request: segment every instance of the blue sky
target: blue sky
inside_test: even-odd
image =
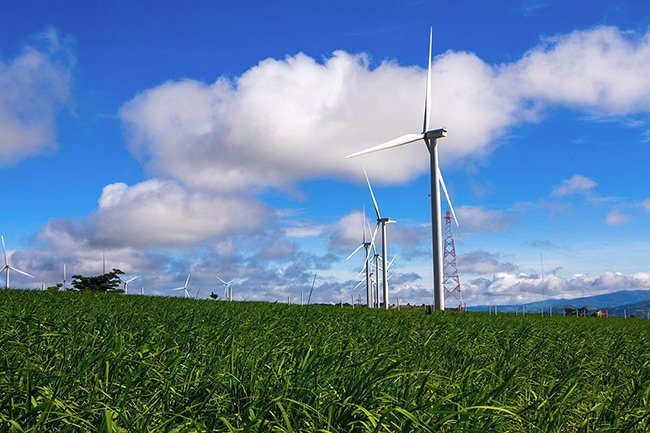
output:
[[[0,179],[2,186],[2,227],[12,264],[35,275],[35,280],[11,277],[17,287],[35,287],[60,281],[63,262],[71,273],[99,273],[103,251],[109,265],[138,276],[147,293],[169,295],[192,272],[191,286],[204,296],[222,289],[215,277],[236,278],[235,298],[278,301],[297,296],[317,272],[315,298],[325,303],[348,299],[363,258],[344,260],[360,241],[362,206],[371,219],[371,204],[361,168],[369,171],[382,212],[399,222],[389,227],[389,256],[396,254],[390,292],[402,302],[432,302],[428,154],[420,143],[347,161],[342,156],[421,128],[429,25],[434,27],[432,125],[446,125],[450,135],[440,142],[442,168],[461,224],[454,230],[462,290],[468,304],[535,301],[545,296],[572,297],[624,289],[650,288],[650,197],[647,166],[650,159],[650,8],[644,1],[346,2],[186,2],[4,2],[0,17]]]

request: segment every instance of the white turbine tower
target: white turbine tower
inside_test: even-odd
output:
[[[216,278],[223,283],[224,283],[224,298],[229,300],[227,301],[232,302],[233,298],[233,289],[231,283],[235,280],[233,279],[227,282],[217,276]]]
[[[124,281],[122,278],[119,278],[122,283],[123,283],[124,291],[125,294],[128,294],[128,284],[135,280],[139,278],[139,276],[136,276]]]
[[[67,289],[67,271],[65,262],[63,265],[63,276],[62,285],[63,291],[66,291]]]
[[[429,129],[431,102],[431,62],[432,40],[432,29],[431,27],[427,75],[423,131],[418,134],[407,134],[384,143],[347,156],[349,158],[373,152],[400,146],[422,140],[424,141],[430,154],[431,194],[433,265],[434,306],[436,310],[444,310],[443,269],[443,254],[440,199],[440,185],[446,197],[456,224],[458,224],[438,163],[438,155],[437,140],[446,136],[447,131],[444,127],[433,130]],[[386,256],[384,252],[384,260]]]
[[[4,257],[4,263],[5,265],[2,271],[5,271],[6,275],[6,281],[5,288],[8,289],[10,285],[10,279],[9,277],[10,271],[14,271],[18,273],[29,277],[34,278],[31,274],[18,269],[10,265],[8,261],[6,249],[4,239],[4,237],[0,235],[2,241],[2,245]]]
[[[364,168],[364,172],[367,182],[372,199],[377,218],[377,226],[381,227],[382,239],[382,252],[381,256],[383,265],[382,274],[382,286],[383,292],[384,308],[388,310],[389,300],[388,288],[387,269],[387,248],[386,225],[388,223],[395,223],[396,221],[389,219],[391,218],[381,216],[368,176]],[[373,237],[373,243],[374,241],[374,235]]]
[[[178,290],[183,290],[184,292],[184,298],[186,298],[190,297],[189,291],[188,290],[188,286],[190,277],[190,273],[188,273],[188,275],[184,285],[180,287],[172,289],[173,291]]]

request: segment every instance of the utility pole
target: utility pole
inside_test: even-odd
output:
[[[445,297],[454,297],[458,303],[458,311],[462,310],[463,305],[461,288],[457,265],[457,259],[456,255],[455,244],[452,233],[452,219],[451,212],[447,210],[444,217],[445,222],[444,233],[443,271],[443,286]]]

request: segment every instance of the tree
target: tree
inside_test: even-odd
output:
[[[47,287],[47,291],[52,292],[56,292],[60,291],[63,286],[63,284],[61,283],[57,283],[57,284],[53,286],[49,286]]]
[[[216,300],[220,297],[218,295],[213,292],[211,292],[210,297],[212,299]]]
[[[120,284],[120,278],[119,276],[124,274],[120,269],[113,269],[111,272],[97,276],[85,277],[81,275],[72,275],[72,287],[78,291],[89,291],[104,292],[121,293],[124,291],[119,288]]]

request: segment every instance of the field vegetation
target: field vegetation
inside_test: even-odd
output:
[[[650,321],[565,317],[552,317],[446,313],[426,316],[422,310],[389,311],[320,306],[293,306],[265,303],[232,303],[98,293],[0,291],[0,431],[196,432],[211,431],[254,432],[414,432],[593,432],[650,432]]]

